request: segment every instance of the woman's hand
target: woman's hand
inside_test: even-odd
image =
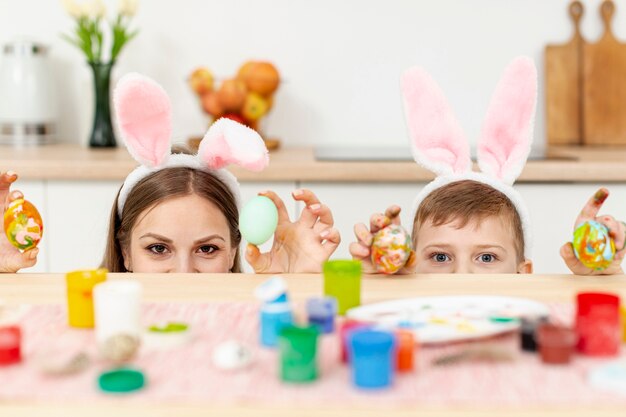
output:
[[[602,224],[608,228],[610,237],[614,240],[616,251],[614,259],[608,267],[602,270],[597,270],[584,266],[575,255],[572,243],[568,242],[561,247],[560,254],[568,267],[575,275],[604,275],[623,274],[621,263],[626,253],[625,242],[626,244],[626,227],[623,222],[619,222],[612,216],[608,215],[598,216],[598,212],[609,194],[608,189],[600,188],[583,208],[581,212],[576,220],[574,228],[587,221],[594,220]]]
[[[21,269],[31,267],[36,264],[39,249],[35,248],[21,253],[17,248],[10,243],[4,230],[4,223],[2,220],[2,233],[0,233],[0,273],[14,273]],[[23,198],[23,194],[17,190],[11,191],[11,184],[17,180],[18,176],[13,172],[9,171],[7,172],[0,172],[0,212],[3,218],[7,206],[13,201],[17,199]]]
[[[384,215],[380,213],[373,214],[370,219],[370,228],[368,229],[365,224],[359,223],[354,226],[354,231],[357,241],[350,244],[350,252],[354,260],[360,260],[362,264],[362,272],[365,274],[374,274],[378,273],[371,260],[371,249],[373,237],[378,231],[391,224],[400,225],[400,219],[399,215],[401,210],[399,206],[393,205],[386,210]],[[414,251],[412,250],[408,260],[403,268],[399,270],[396,274],[410,274],[415,271],[416,263],[416,257]]]
[[[296,190],[292,193],[294,200],[304,202],[306,206],[303,210],[298,220],[291,222],[285,204],[276,193],[269,191],[258,194],[271,199],[277,207],[278,213],[278,223],[271,250],[267,253],[261,253],[257,246],[248,243],[246,254],[246,259],[256,273],[321,273],[323,263],[328,260],[340,243],[340,233],[333,227],[334,223],[332,214],[329,208],[321,203],[315,195],[309,189]]]

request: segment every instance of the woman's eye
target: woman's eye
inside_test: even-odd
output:
[[[218,250],[218,249],[216,246],[212,245],[204,245],[199,248],[199,251],[205,254],[211,254]]]
[[[451,259],[446,254],[442,253],[436,253],[431,256],[431,257],[435,262],[442,263],[447,261]]]
[[[163,254],[167,252],[167,248],[165,245],[159,244],[154,244],[156,245],[152,245],[147,248],[149,251],[155,254]]]
[[[495,262],[496,259],[495,255],[491,254],[483,254],[479,256],[481,262],[486,263],[490,263]]]

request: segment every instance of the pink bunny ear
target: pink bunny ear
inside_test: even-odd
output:
[[[230,164],[235,164],[252,171],[260,171],[267,167],[269,160],[268,152],[263,140],[257,132],[245,126],[230,119],[222,118],[212,124],[200,144],[198,156],[210,169],[220,169]]]
[[[131,73],[122,77],[118,83],[114,93],[114,103],[118,124],[125,143],[131,155],[140,163],[149,167],[159,166],[166,162],[170,154],[171,144],[170,140],[171,134],[171,105],[167,95],[161,86],[151,79],[136,73]]]
[[[526,57],[518,57],[507,67],[497,87],[493,97],[484,122],[481,137],[478,143],[478,161],[480,169],[485,173],[499,179],[505,183],[512,184],[522,171],[529,153],[532,139],[532,131],[537,95],[537,76],[536,69],[532,60]]]
[[[439,175],[448,175],[454,173],[462,173],[471,170],[471,163],[469,145],[443,93],[427,72],[420,67],[413,67],[404,73],[401,80],[401,88],[404,100],[405,113],[410,135],[413,155],[417,163]]]

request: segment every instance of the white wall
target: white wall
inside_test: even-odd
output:
[[[242,62],[255,58],[272,60],[278,66],[285,80],[276,98],[276,106],[266,121],[266,133],[280,137],[288,145],[329,143],[377,145],[384,142],[401,145],[407,143],[398,86],[399,74],[411,65],[420,64],[431,71],[447,93],[469,137],[476,137],[490,96],[500,73],[508,61],[520,53],[534,57],[540,70],[540,89],[543,85],[543,49],[546,43],[561,43],[571,36],[571,27],[567,13],[568,0],[314,0],[142,0],[135,24],[142,32],[122,53],[116,67],[116,78],[129,71],[145,72],[164,85],[174,101],[174,135],[181,140],[204,131],[207,120],[185,82],[185,77],[198,65],[208,66],[220,77],[230,77]],[[73,24],[57,0],[0,0],[0,41],[7,41],[17,35],[28,35],[52,45],[51,54],[60,90],[61,134],[64,140],[86,143],[91,121],[92,103],[90,74],[80,52],[60,39],[59,33],[71,31]],[[592,41],[602,32],[597,10],[600,0],[585,0],[586,14],[583,20],[583,33]],[[626,0],[618,0],[614,27],[619,37],[626,38]],[[536,142],[544,142],[544,104],[540,98],[537,113]],[[104,0],[113,10],[117,1]]]

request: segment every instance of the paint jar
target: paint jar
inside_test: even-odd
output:
[[[274,276],[256,287],[254,293],[256,298],[265,303],[283,303],[288,301],[287,290],[286,284],[283,278],[279,276]]]
[[[70,326],[81,328],[94,328],[94,315],[93,296],[92,292],[95,285],[105,281],[107,277],[107,270],[102,268],[95,270],[81,270],[69,272],[66,275],[67,298],[68,316],[68,322]]]
[[[0,327],[0,366],[5,366],[15,364],[21,362],[21,329],[17,326],[13,325],[11,326],[6,326]]]
[[[397,346],[396,369],[400,372],[406,372],[414,370],[414,356],[416,345],[416,340],[413,332],[405,329],[400,329],[395,332]]]
[[[577,308],[575,320],[575,328],[578,338],[577,347],[578,351],[584,354],[592,356],[615,356],[619,354],[622,336],[622,331],[619,308],[620,300],[617,295],[606,293],[579,293],[577,296]]]
[[[270,347],[275,347],[278,342],[278,338],[282,329],[287,326],[293,324],[293,317],[291,304],[284,302],[279,302],[275,303],[269,303],[261,305],[260,314],[260,341],[263,346]]]
[[[378,389],[390,386],[392,383],[395,367],[395,338],[393,334],[385,331],[364,328],[351,331],[349,335],[349,344],[353,382],[358,388],[373,389]]]
[[[570,362],[576,346],[576,334],[574,330],[570,328],[549,323],[544,323],[539,326],[537,330],[537,341],[542,362],[548,364],[567,364]]]
[[[542,324],[547,322],[548,318],[544,316],[538,317],[522,317],[520,321],[520,334],[521,350],[529,352],[537,352],[536,332],[538,327]]]
[[[625,306],[621,306],[620,309],[621,314],[622,332],[622,340],[625,344],[626,342],[626,308]]]
[[[143,332],[140,321],[141,311],[142,285],[138,281],[130,279],[122,279],[124,280],[109,281],[96,285],[93,290],[95,314],[95,330],[97,342],[101,344],[111,337],[119,335],[123,335],[132,336],[139,339]]]
[[[324,282],[324,295],[336,298],[338,305],[338,314],[344,315],[348,309],[359,306],[361,301],[361,262],[352,260],[333,260],[325,262],[323,266]]]
[[[335,317],[337,313],[337,300],[333,297],[315,297],[307,299],[306,308],[309,325],[316,325],[322,334],[323,333],[327,334],[333,332],[335,327]]]
[[[371,325],[367,323],[355,320],[350,319],[346,319],[340,324],[338,333],[340,348],[340,358],[342,363],[349,363],[349,342],[348,337],[350,332],[357,329],[361,328],[370,327]]]
[[[317,379],[318,375],[317,358],[317,345],[319,333],[317,326],[308,326],[304,327],[289,325],[281,330],[279,338],[280,360],[280,375],[282,380],[286,382],[303,383],[311,382]]]

